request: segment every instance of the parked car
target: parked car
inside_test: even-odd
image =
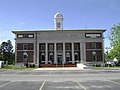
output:
[[[106,64],[106,66],[115,66],[115,62],[113,61],[107,61]]]

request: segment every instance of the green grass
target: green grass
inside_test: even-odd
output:
[[[10,65],[9,66],[5,66],[2,68],[0,68],[0,70],[33,70],[37,68],[16,68]]]
[[[120,67],[114,67],[116,66],[112,67],[94,67],[94,69],[120,69]]]

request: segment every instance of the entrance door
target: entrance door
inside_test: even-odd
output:
[[[62,55],[58,55],[57,58],[57,60],[58,64],[62,64],[63,59]]]

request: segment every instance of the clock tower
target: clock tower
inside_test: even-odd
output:
[[[63,18],[62,14],[58,13],[57,12],[54,16],[54,29],[57,30],[63,30]]]

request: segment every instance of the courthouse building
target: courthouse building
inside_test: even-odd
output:
[[[77,63],[82,63],[86,65],[88,65],[99,64],[99,65],[104,63],[104,54],[103,47],[104,49],[103,38],[103,32],[106,30],[99,29],[75,30],[63,30],[63,16],[59,13],[57,13],[54,17],[54,30],[40,30],[34,31],[36,30],[30,31],[12,31],[15,35],[15,58],[16,64],[23,65],[30,64],[34,64],[38,67],[58,67],[62,66],[66,67],[71,66],[76,66]]]

